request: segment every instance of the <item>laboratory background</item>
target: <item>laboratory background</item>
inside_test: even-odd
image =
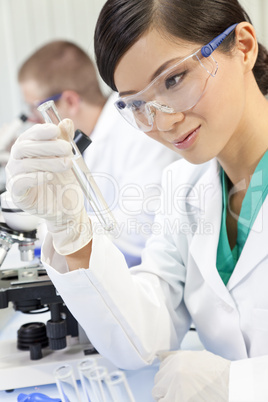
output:
[[[81,46],[94,60],[94,28],[100,11],[106,0],[0,0],[0,52],[1,56],[0,69],[0,130],[3,125],[9,123],[26,111],[22,98],[17,80],[17,73],[20,66],[31,54],[41,46],[52,40],[60,39],[72,41]],[[257,33],[258,41],[268,48],[268,0],[239,0],[249,14]],[[150,402],[150,390],[153,385],[154,371],[145,371],[138,374],[128,372],[128,380],[132,390],[138,390],[146,398],[134,400]],[[0,351],[1,353],[1,344],[5,341],[7,336],[12,338],[13,333],[4,333],[5,328],[15,316],[10,316],[11,305],[8,309],[0,309]],[[203,348],[197,341],[193,334],[189,335],[184,347]],[[13,395],[4,393],[0,383],[0,400],[15,400]],[[59,396],[54,388],[44,388],[53,397]],[[15,334],[19,320],[9,327]],[[99,77],[103,91],[108,94],[109,90]],[[23,370],[24,374],[30,378],[32,372]],[[0,372],[3,356],[0,352]],[[106,362],[106,366],[111,370],[115,369]],[[9,350],[5,350],[6,356]],[[142,387],[146,382],[146,388]],[[45,377],[44,383],[48,382]],[[57,354],[61,360],[60,353]],[[33,388],[28,389],[32,392]]]
[[[74,41],[93,57],[94,53],[93,37],[95,24],[99,13],[105,1],[101,0],[0,0],[0,52],[1,56],[0,71],[0,126],[21,113],[23,109],[23,105],[17,82],[17,72],[19,67],[27,57],[39,47],[51,40],[58,39],[64,39]],[[257,32],[258,40],[268,47],[268,0],[240,0],[241,4],[245,7],[252,19]],[[106,90],[104,84],[102,89]]]

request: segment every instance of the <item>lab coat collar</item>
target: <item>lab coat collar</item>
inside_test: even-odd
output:
[[[198,189],[199,185],[207,186],[212,185],[212,191],[205,192],[205,209],[202,211],[196,201],[186,197],[186,202],[199,211],[201,215],[203,214],[206,222],[212,224],[213,233],[211,235],[207,234],[199,234],[198,229],[191,242],[189,253],[194,259],[205,281],[209,283],[216,293],[227,303],[234,307],[234,302],[229,292],[236,286],[267,256],[268,252],[267,240],[268,238],[268,225],[264,223],[268,221],[268,198],[267,196],[257,216],[232,275],[226,287],[218,274],[216,266],[217,249],[221,222],[222,208],[222,189],[220,177],[220,166],[215,159],[207,171],[200,178],[194,186]]]
[[[268,246],[267,242],[268,236],[268,197],[266,197],[262,206],[260,209],[244,246],[241,254],[234,271],[226,287],[230,290],[234,288],[240,282],[267,256],[268,252]]]
[[[229,305],[234,308],[235,306],[234,302],[230,294],[219,275],[216,265],[217,249],[221,222],[222,208],[222,189],[220,177],[220,166],[216,160],[213,160],[210,167],[200,178],[195,185],[196,191],[202,187],[207,190],[204,193],[201,205],[203,205],[203,209],[197,208],[196,204],[196,201],[194,202],[186,197],[186,202],[197,209],[197,213],[199,218],[199,226],[202,222],[203,227],[207,227],[207,231],[203,231],[198,228],[192,239],[189,251],[190,255],[194,260],[204,279],[211,287],[217,295]]]
[[[118,118],[118,112],[115,107],[116,106],[112,107],[110,106],[115,102],[118,97],[117,93],[113,92],[107,99],[107,100],[104,106],[96,124],[90,136],[90,137],[92,141],[101,140],[110,134],[110,128]]]

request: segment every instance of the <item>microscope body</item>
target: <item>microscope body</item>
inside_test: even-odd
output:
[[[33,318],[33,322],[28,322],[17,329],[17,339],[13,341],[0,341],[0,348],[0,390],[12,389],[21,387],[46,384],[54,382],[53,373],[54,368],[62,362],[67,362],[75,367],[77,363],[87,355],[98,354],[54,287],[36,253],[36,244],[38,246],[37,229],[33,227],[39,223],[33,221],[29,227],[30,217],[27,221],[27,230],[23,230],[16,226],[16,229],[12,228],[5,222],[0,222],[0,309],[8,308],[12,303],[14,310],[27,314],[27,322],[30,313]],[[11,224],[10,214],[26,214],[22,211],[16,211],[6,204],[1,194],[2,217]],[[16,263],[19,259],[21,267],[15,268],[7,264],[11,247],[14,255],[15,242],[18,244],[18,250],[15,254]],[[44,312],[48,312],[51,318],[46,323],[34,321],[34,313],[39,315]],[[9,354],[9,359],[3,359],[1,353]],[[22,217],[19,221],[24,222]],[[18,219],[13,222],[18,223]]]
[[[78,336],[78,325],[76,321],[65,305],[48,276],[39,259],[35,257],[35,244],[38,239],[36,236],[37,230],[25,231],[11,229],[7,224],[2,222],[0,225],[0,268],[14,243],[18,243],[18,256],[25,263],[25,267],[15,269],[11,267],[6,269],[0,269],[0,305],[0,309],[7,308],[11,302],[15,310],[28,314],[32,314],[43,310],[51,312],[51,319],[47,323],[46,329],[47,343],[43,343],[45,347],[49,345],[51,350],[58,350],[66,347],[66,337],[69,335],[73,337]],[[31,343],[27,346],[23,350],[31,350]],[[37,341],[32,336],[31,340],[34,345]],[[31,358],[37,358],[35,352]]]
[[[39,219],[19,209],[13,202],[9,194],[2,185],[0,189],[1,197],[0,242],[0,309],[6,309],[11,303],[15,310],[27,314],[33,314],[38,312],[49,311],[51,318],[46,322],[44,334],[44,323],[34,322],[23,325],[18,329],[18,338],[16,344],[12,341],[1,341],[0,354],[0,390],[54,383],[53,370],[61,363],[67,363],[72,365],[77,379],[78,375],[76,368],[77,363],[87,355],[95,354],[99,357],[98,353],[89,340],[83,330],[69,311],[61,297],[57,292],[35,252],[38,241],[37,234],[37,228],[39,224]],[[74,140],[80,152],[84,152],[91,142],[90,138],[80,130],[76,130]],[[18,246],[18,252],[15,258],[25,263],[18,268],[8,266],[6,257],[16,242]],[[43,331],[41,337],[39,331]],[[25,337],[27,341],[25,346]],[[38,332],[38,340],[36,336]]]

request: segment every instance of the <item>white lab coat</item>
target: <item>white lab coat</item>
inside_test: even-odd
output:
[[[157,351],[178,348],[192,321],[196,327],[200,338],[206,349],[233,361],[231,365],[230,386],[230,401],[240,402],[267,401],[268,397],[268,260],[268,198],[260,210],[228,285],[224,285],[216,269],[216,257],[222,210],[222,191],[218,163],[214,160],[196,167],[182,160],[174,163],[165,170],[163,177],[163,195],[161,208],[155,222],[154,233],[143,253],[143,262],[140,266],[128,270],[121,254],[105,236],[94,236],[93,249],[89,269],[81,269],[67,273],[66,261],[54,252],[48,236],[43,249],[43,260],[49,275],[71,311],[84,328],[93,344],[101,353],[120,367],[137,369],[154,361]]]
[[[91,135],[92,143],[83,154],[84,158],[117,222],[119,230],[114,242],[125,256],[130,266],[139,264],[141,252],[150,234],[150,228],[154,219],[153,198],[159,195],[163,169],[172,162],[179,159],[179,155],[160,144],[126,122],[116,109],[114,103],[118,96],[117,94],[112,94],[107,101]]]

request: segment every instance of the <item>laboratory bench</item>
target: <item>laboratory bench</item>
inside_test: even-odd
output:
[[[9,308],[0,310],[0,401],[11,401],[16,402],[17,398],[20,393],[29,394],[36,392],[42,393],[52,398],[60,398],[56,385],[48,379],[54,378],[50,375],[54,369],[65,363],[71,363],[75,368],[80,361],[85,360],[84,354],[79,354],[75,355],[76,350],[80,346],[69,346],[64,350],[50,352],[54,356],[53,365],[51,362],[47,363],[48,356],[36,361],[30,361],[29,352],[17,352],[22,354],[23,358],[16,359],[16,362],[12,368],[12,359],[15,359],[13,355],[16,351],[16,343],[17,331],[20,326],[28,322],[37,321],[41,321],[46,322],[49,318],[49,312],[35,315],[35,316],[14,311],[12,307],[7,307]],[[158,369],[158,365],[152,365],[139,370],[124,370],[129,385],[136,402],[154,402],[151,393],[154,382],[154,377]],[[184,340],[182,346],[183,349],[201,350],[203,348],[195,331],[189,331]],[[99,365],[105,366],[109,372],[117,369],[111,362],[99,355],[93,355],[99,359]],[[12,390],[12,376],[19,378],[19,386]],[[42,381],[38,381],[38,372],[42,378]],[[30,387],[27,382],[29,381],[35,382]],[[22,376],[25,376],[27,385],[26,387]],[[78,380],[78,387],[81,389],[80,381]],[[8,383],[7,390],[5,387],[5,383]],[[37,377],[33,380],[33,376]],[[46,379],[46,372],[48,376]]]

